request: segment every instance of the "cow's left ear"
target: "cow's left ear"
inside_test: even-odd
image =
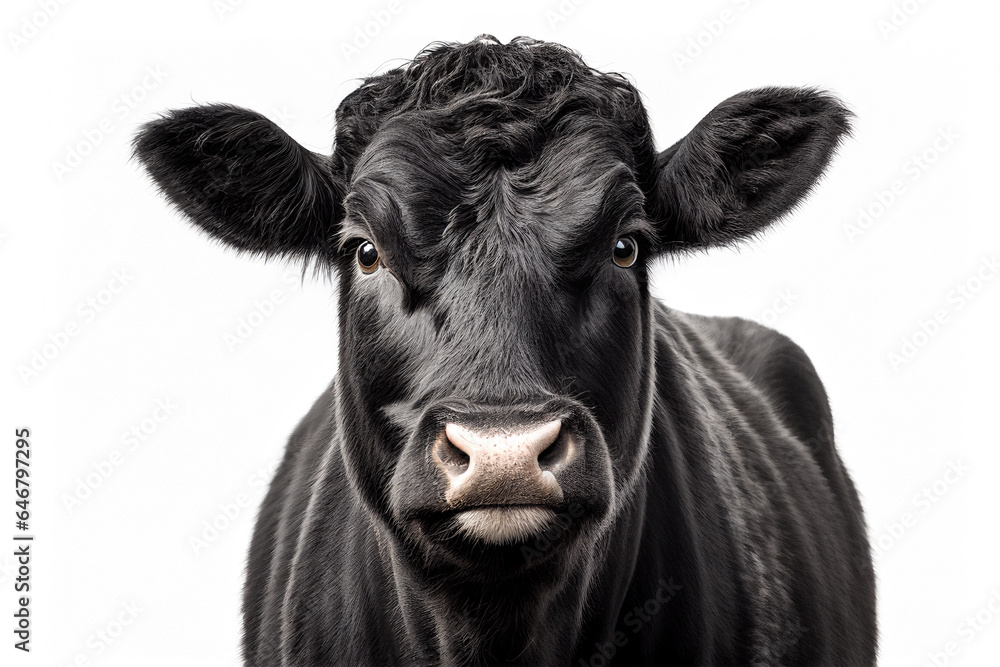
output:
[[[174,111],[145,125],[134,139],[134,153],[168,199],[198,226],[212,236],[236,248],[256,254],[294,256],[310,259],[332,251],[336,246],[337,227],[343,216],[343,182],[333,171],[331,158],[308,151],[263,115],[231,105],[206,105]]]
[[[650,211],[658,224],[662,250],[680,250],[725,245],[754,234],[787,213],[806,196],[824,170],[840,140],[850,132],[850,113],[835,97],[817,90],[789,88],[767,88],[740,93],[717,106],[684,138],[657,156],[658,173]]]

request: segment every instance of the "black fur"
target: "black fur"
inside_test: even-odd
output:
[[[208,232],[242,250],[312,259],[337,272],[339,297],[339,374],[292,435],[257,522],[249,560],[244,603],[244,655],[248,665],[537,664],[874,664],[876,647],[874,578],[860,501],[835,450],[826,393],[805,353],[782,335],[747,321],[686,316],[651,300],[647,268],[656,254],[729,243],[759,232],[805,197],[848,128],[846,110],[830,95],[810,90],[767,89],[742,93],[719,106],[684,139],[657,155],[639,95],[623,77],[590,70],[575,53],[557,45],[519,39],[505,45],[485,36],[471,43],[434,45],[407,66],[368,80],[338,108],[335,150],[329,159],[312,155],[254,112],[218,106],[175,112],[147,126],[136,141],[136,153],[171,201]],[[579,465],[559,472],[561,518],[531,539],[496,546],[461,536],[429,452],[447,420],[467,419],[502,427],[555,415],[581,447]],[[626,269],[612,263],[612,248],[623,235],[636,239],[640,260]],[[365,239],[376,244],[382,265],[370,275],[361,272],[354,253]]]
[[[685,137],[659,156],[659,182],[656,190],[655,209],[667,226],[666,238],[676,246],[698,248],[720,245],[755,234],[790,210],[807,195],[826,166],[841,138],[849,132],[849,112],[832,96],[815,90],[782,88],[765,88],[745,92],[730,98],[718,106]]]
[[[309,152],[261,114],[234,106],[217,104],[174,111],[146,125],[134,140],[134,151],[166,197],[203,230],[240,250],[262,255],[284,254],[310,257],[329,250],[336,240],[335,222],[343,216],[344,187],[331,171],[328,158]]]

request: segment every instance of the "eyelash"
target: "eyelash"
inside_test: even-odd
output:
[[[360,236],[351,236],[341,241],[339,245],[340,253],[347,257],[354,255],[361,244],[371,239]]]

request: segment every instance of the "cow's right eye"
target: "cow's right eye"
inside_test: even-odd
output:
[[[367,274],[373,273],[378,268],[380,258],[379,253],[376,247],[371,241],[365,240],[358,246],[357,255],[358,264],[362,271]]]

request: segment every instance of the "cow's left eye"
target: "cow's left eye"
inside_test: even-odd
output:
[[[628,236],[618,238],[613,251],[613,260],[618,267],[628,268],[634,264],[638,256],[638,246],[632,237]]]
[[[373,273],[377,269],[379,265],[380,256],[377,248],[371,241],[365,240],[358,246],[357,255],[358,264],[362,271],[367,274]]]

